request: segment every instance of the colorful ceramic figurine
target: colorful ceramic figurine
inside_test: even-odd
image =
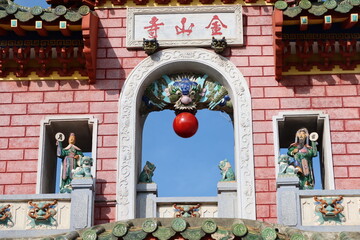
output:
[[[8,222],[11,221],[11,217],[12,217],[10,210],[11,205],[9,204],[5,205],[0,206],[0,225],[8,225]]]
[[[328,197],[322,198],[322,199],[316,196],[314,198],[316,206],[315,209],[315,213],[318,217],[318,221],[322,224],[329,222],[334,222],[337,224],[341,224],[341,223],[346,221],[346,219],[342,212],[343,212],[344,208],[342,205],[343,196],[335,197]]]
[[[279,175],[295,175],[298,171],[298,169],[293,165],[293,161],[290,160],[290,157],[284,154],[283,154],[279,156],[278,165],[279,163]]]
[[[317,134],[312,132],[313,137],[311,140],[311,147],[309,144],[309,134],[307,128],[300,128],[296,133],[295,142],[290,145],[288,149],[288,155],[294,159],[293,163],[292,163],[297,170],[297,174],[299,178],[300,182],[300,189],[313,189],[314,187],[315,181],[313,172],[312,159],[317,156],[317,149],[316,144],[317,146]]]
[[[75,134],[71,133],[69,137],[69,145],[63,149],[62,144],[63,139],[64,141],[64,137],[58,138],[60,137],[56,137],[57,141],[57,156],[63,159],[62,168],[63,170],[61,175],[62,175],[60,187],[60,193],[69,193],[72,191],[71,184],[70,184],[73,177],[73,171],[78,165],[77,160],[78,162],[79,158],[84,156],[80,148],[78,148],[75,144],[75,139],[76,141]],[[61,136],[60,132],[59,134],[58,132],[57,136]]]
[[[57,205],[57,200],[53,200],[53,202],[40,202],[36,203],[31,201],[28,202],[30,211],[29,209],[28,216],[30,221],[29,224],[30,228],[34,228],[39,225],[50,226],[56,226],[57,224],[57,220],[53,217],[55,216],[57,212],[55,209]]]
[[[221,172],[222,177],[220,181],[235,181],[235,175],[233,170],[230,164],[227,159],[220,161],[219,165],[218,166]]]
[[[159,79],[150,84],[146,89],[142,98],[145,105],[142,110],[145,113],[149,111],[159,111],[165,109],[171,109],[180,112],[184,111],[191,112],[197,112],[195,110],[207,108],[211,110],[220,110],[230,114],[232,111],[232,106],[228,92],[225,87],[205,74],[203,75],[191,73],[179,73],[181,74],[168,75],[164,75]]]
[[[152,179],[153,175],[154,170],[155,172],[156,166],[154,164],[148,161],[147,161],[141,173],[140,174],[139,179],[139,183],[152,183],[153,181]]]
[[[174,210],[175,212],[174,217],[178,218],[179,217],[189,218],[190,217],[200,217],[200,212],[199,214],[201,204],[194,205],[196,206],[186,205],[178,206],[177,204],[173,204]]]
[[[85,156],[80,158],[80,166],[73,170],[73,176],[79,178],[85,177],[88,178],[92,178],[91,169],[91,168],[93,164],[93,159],[87,156]]]

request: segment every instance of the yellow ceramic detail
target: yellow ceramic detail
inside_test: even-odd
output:
[[[55,80],[88,80],[90,79],[86,76],[82,76],[78,71],[75,71],[73,75],[69,76],[60,76],[57,71],[54,71],[50,76],[46,77],[40,77],[35,73],[37,72],[31,72],[31,74],[26,77],[15,77],[17,76],[13,73],[11,73],[4,78],[0,78],[0,81],[37,81],[48,80],[46,81]]]
[[[283,76],[302,75],[313,75],[332,74],[358,74],[360,71],[360,65],[359,65],[353,70],[345,70],[341,69],[339,65],[335,65],[333,69],[328,71],[322,71],[315,66],[310,70],[308,71],[301,71],[297,70],[294,66],[291,67],[289,71],[283,72],[282,73]]]

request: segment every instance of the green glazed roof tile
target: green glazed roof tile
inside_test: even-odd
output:
[[[354,6],[359,6],[360,4],[360,0],[350,0],[350,4]]]
[[[68,11],[65,15],[64,17],[68,20],[72,22],[74,22],[79,21],[82,17],[82,15],[80,13],[71,11]]]
[[[47,22],[51,22],[57,20],[59,17],[64,16],[64,18],[71,22],[76,22],[80,20],[84,16],[92,12],[88,6],[84,5],[77,9],[67,9],[64,5],[59,5],[55,8],[43,8],[39,6],[30,7],[26,7],[19,5],[15,3],[7,4],[9,3],[0,0],[0,19],[1,19],[10,15],[14,15],[14,17],[22,22],[25,22],[30,20],[36,16],[39,16],[43,20]]]
[[[288,6],[287,2],[282,0],[278,1],[275,3],[275,8],[282,10],[285,10]]]
[[[293,18],[297,16],[301,13],[301,9],[308,10],[308,12],[316,16],[321,16],[328,12],[328,10],[331,10],[342,13],[348,13],[355,7],[360,6],[360,0],[326,0],[322,2],[312,2],[308,0],[301,0],[298,5],[291,7],[287,7],[283,0],[276,1],[274,6],[278,9],[283,11],[283,14],[291,18]]]
[[[348,13],[353,7],[350,3],[346,2],[342,2],[344,3],[339,4],[335,10],[336,11],[342,13]]]
[[[322,4],[326,7],[325,8],[329,9],[333,9],[336,8],[337,4],[338,3],[334,0],[327,0]]]
[[[58,18],[60,17],[51,12],[47,12],[45,13],[40,16],[41,18],[42,19],[47,22],[51,22],[57,19]]]
[[[308,11],[314,15],[316,16],[320,16],[327,12],[328,10],[323,4],[321,5],[313,5]]]
[[[4,18],[4,17],[8,16],[7,12],[4,10],[0,10],[0,19]]]
[[[185,239],[192,240],[200,240],[204,235],[205,237],[205,232],[200,228],[191,229],[189,228],[184,231],[185,232],[180,233]]]
[[[143,240],[147,235],[147,233],[142,230],[138,231],[131,231],[126,234],[123,238],[125,240]]]
[[[33,16],[30,12],[26,12],[18,11],[15,15],[14,13],[15,18],[22,22],[26,22],[33,18],[34,18],[34,14]]]
[[[312,4],[309,0],[302,0],[299,2],[299,6],[303,9],[307,9],[311,8]]]
[[[283,13],[285,15],[291,17],[291,18],[296,16],[301,13],[302,9],[298,6],[294,6],[296,7],[290,7],[286,9]]]
[[[175,235],[177,233],[170,227],[158,227],[156,231],[153,233],[152,234],[152,235],[160,240],[165,240],[169,239]]]

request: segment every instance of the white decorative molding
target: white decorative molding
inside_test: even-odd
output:
[[[141,163],[141,148],[142,141],[141,137],[144,119],[140,116],[139,111],[141,100],[144,90],[148,84],[161,77],[162,74],[170,74],[185,71],[189,71],[207,74],[214,79],[216,79],[225,86],[228,91],[233,103],[234,113],[234,152],[235,172],[237,180],[237,195],[238,211],[235,217],[250,219],[256,219],[253,154],[252,131],[251,99],[249,90],[246,81],[240,71],[229,60],[210,51],[202,49],[190,48],[188,49],[167,49],[150,56],[145,59],[135,67],[128,77],[121,91],[119,109],[119,133],[118,172],[116,192],[117,208],[117,220],[123,220],[135,218],[136,214],[136,184],[137,176]]]
[[[144,8],[128,8],[127,13],[127,24],[126,47],[130,48],[135,47],[142,47],[143,42],[143,38],[152,40],[155,36],[160,46],[164,47],[177,46],[210,46],[213,37],[219,39],[225,37],[228,45],[243,45],[242,5],[234,5],[232,6],[202,6],[170,7]],[[154,16],[157,24],[161,24],[156,27],[156,37],[152,32],[149,37],[150,24],[149,22]],[[212,29],[214,23],[220,29],[215,34]],[[192,32],[178,33],[180,27]],[[185,19],[185,22],[181,23]]]

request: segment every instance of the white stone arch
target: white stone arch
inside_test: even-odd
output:
[[[136,215],[136,183],[138,171],[141,165],[142,133],[144,118],[141,117],[139,108],[144,90],[148,84],[155,80],[160,78],[162,74],[168,74],[182,72],[191,72],[204,73],[223,84],[227,89],[232,100],[234,111],[234,155],[235,171],[237,182],[237,198],[238,212],[235,216],[241,218],[252,219],[256,219],[253,154],[252,131],[251,97],[246,81],[234,64],[227,59],[208,50],[195,48],[190,48],[186,49],[167,49],[156,53],[148,57],[138,64],[129,75],[121,91],[119,103],[119,137],[118,162],[117,169],[118,171],[116,193],[117,207],[117,220],[133,219]]]

